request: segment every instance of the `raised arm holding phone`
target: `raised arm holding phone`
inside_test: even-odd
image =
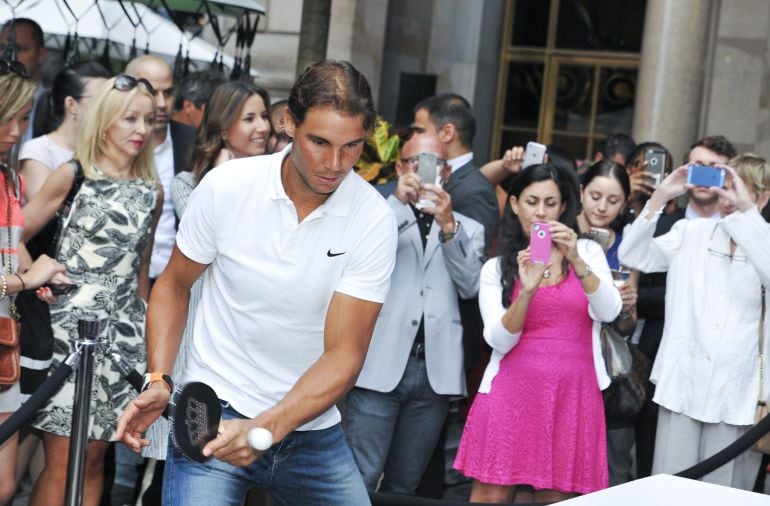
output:
[[[763,287],[770,283],[770,263],[766,254],[770,247],[770,227],[760,214],[770,198],[770,171],[765,160],[755,155],[743,154],[715,168],[725,174],[724,186],[694,187],[687,180],[693,181],[691,165],[683,165],[672,172],[651,195],[645,209],[627,231],[619,252],[620,261],[644,272],[667,272],[665,325],[659,350],[651,374],[651,381],[657,385],[653,401],[660,406],[652,473],[675,473],[703,460],[740,437],[753,424],[759,386],[758,340]],[[689,191],[716,199],[722,217],[718,220],[702,219],[681,220],[666,234],[653,238],[656,223],[667,201]],[[759,453],[748,451],[703,479],[708,482],[750,490],[753,486],[760,459]]]

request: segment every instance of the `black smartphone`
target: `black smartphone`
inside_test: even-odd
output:
[[[47,286],[51,291],[54,296],[67,295],[79,287],[75,284],[49,284],[45,286]]]
[[[653,175],[649,180],[657,187],[663,179],[665,167],[666,156],[665,151],[659,148],[649,148],[644,151],[644,160],[646,163],[643,170]]]

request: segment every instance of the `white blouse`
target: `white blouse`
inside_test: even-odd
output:
[[[758,342],[761,301],[761,285],[770,283],[770,228],[755,207],[745,212],[736,212],[716,222],[708,219],[681,220],[665,235],[653,238],[658,215],[648,221],[646,208],[624,235],[624,239],[619,249],[619,258],[624,265],[646,272],[668,271],[665,306],[665,323],[662,340],[650,377],[657,386],[653,400],[668,409],[702,422],[713,423],[723,422],[734,425],[753,425],[759,383]],[[738,247],[730,258],[730,237]],[[770,387],[765,379],[764,393],[766,398]]]
[[[502,287],[498,256],[486,261],[482,268],[479,293],[479,303],[484,326],[484,339],[492,349],[490,361],[485,371],[479,389],[480,393],[489,393],[492,381],[498,372],[500,361],[518,342],[521,332],[511,333],[502,325],[502,318],[507,310],[502,303]],[[622,304],[619,292],[613,285],[611,272],[607,263],[605,253],[597,243],[591,240],[579,239],[577,243],[578,254],[600,280],[599,288],[593,294],[586,294],[589,304],[589,314],[594,321],[592,339],[594,364],[600,389],[606,389],[610,383],[601,351],[600,336],[601,322],[612,322],[619,314]]]

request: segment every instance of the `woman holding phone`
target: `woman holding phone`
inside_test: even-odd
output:
[[[85,477],[84,504],[97,505],[101,497],[104,457],[110,441],[114,439],[117,419],[134,394],[130,385],[113,366],[108,354],[115,348],[138,370],[144,370],[146,355],[144,333],[145,309],[150,287],[148,273],[153,231],[162,205],[162,190],[155,173],[151,137],[155,116],[154,90],[147,81],[125,75],[107,80],[98,90],[83,120],[74,155],[81,167],[83,178],[58,249],[58,257],[64,262],[77,290],[51,304],[51,321],[55,339],[53,365],[58,365],[74,349],[79,318],[95,317],[100,321],[99,345],[96,349]],[[64,497],[74,391],[74,375],[62,387],[39,412],[32,425],[43,432],[46,465],[33,490],[30,505],[62,504]],[[78,163],[65,163],[49,176],[38,193],[24,208],[29,227],[24,233],[32,236],[53,217],[74,184]],[[47,287],[38,294],[50,301],[52,293]]]
[[[603,247],[616,286],[620,293],[623,305],[620,315],[610,325],[622,336],[628,337],[635,331],[637,319],[636,311],[637,297],[638,271],[632,271],[621,265],[618,259],[618,250],[623,239],[623,228],[626,223],[625,211],[631,192],[631,185],[628,174],[623,166],[610,160],[603,160],[592,165],[583,176],[581,191],[582,210],[578,217],[578,223],[581,234],[594,240]],[[634,428],[633,421],[607,419],[607,451],[610,485],[612,486],[630,481],[633,475],[631,471],[632,463],[631,451],[634,443]]]
[[[484,326],[484,337],[493,352],[466,423],[454,467],[474,480],[471,501],[509,503],[520,485],[533,486],[535,502],[560,500],[576,493],[586,493],[607,487],[605,423],[600,389],[609,385],[599,346],[599,323],[613,321],[621,310],[621,298],[614,286],[603,250],[593,241],[578,238],[577,217],[579,206],[578,187],[575,175],[555,165],[534,165],[523,170],[510,187],[508,205],[500,228],[499,257],[488,260],[482,269],[479,299]],[[530,246],[532,225],[549,228],[553,246],[546,263],[533,263],[532,253],[538,248]]]
[[[30,79],[23,65],[15,61],[0,60],[0,241],[2,268],[0,275],[0,317],[15,319],[16,315],[14,302],[16,294],[28,289],[34,289],[49,281],[66,282],[67,278],[63,276],[64,267],[44,254],[30,265],[30,258],[20,240],[24,223],[21,205],[24,186],[23,180],[12,166],[9,154],[27,129],[35,85]],[[15,475],[18,436],[14,435],[0,447],[0,504],[10,503],[16,488]],[[18,382],[0,387],[0,424],[6,421],[21,405],[22,399]]]
[[[667,272],[665,325],[659,351],[650,378],[656,385],[653,400],[659,407],[652,473],[675,473],[707,458],[742,436],[753,424],[761,380],[763,401],[767,399],[770,387],[767,374],[760,380],[759,336],[768,333],[768,323],[763,308],[767,305],[765,289],[770,282],[770,227],[760,213],[770,199],[770,167],[764,159],[752,154],[743,154],[732,159],[726,168],[726,187],[700,188],[717,197],[722,218],[718,220],[704,219],[680,220],[664,235],[654,237],[655,228],[666,202],[685,193],[691,186],[687,184],[688,166],[679,167],[654,191],[642,212],[627,231],[618,253],[622,262],[643,272]],[[748,450],[702,479],[708,482],[748,490],[753,488],[761,457],[757,452]],[[765,338],[765,357],[768,349]]]

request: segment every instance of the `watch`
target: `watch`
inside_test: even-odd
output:
[[[586,269],[583,274],[577,274],[577,271],[576,274],[578,278],[578,279],[582,280],[589,276],[593,272],[591,268],[587,263],[586,265]]]
[[[454,228],[452,231],[445,233],[441,229],[439,232],[439,239],[440,243],[445,243],[449,241],[455,237],[458,232],[460,227],[460,222],[455,220],[454,224]]]
[[[161,381],[165,382],[168,387],[169,391],[173,393],[174,389],[173,379],[168,375],[164,373],[159,372],[155,372],[151,373],[149,372],[144,374],[144,380],[141,392],[145,391],[150,387],[152,383],[156,382]]]

